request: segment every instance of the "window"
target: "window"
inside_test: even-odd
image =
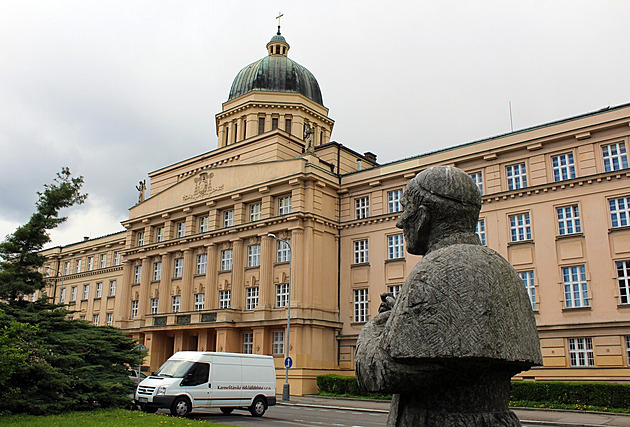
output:
[[[481,195],[485,194],[484,193],[483,188],[483,178],[481,170],[476,172],[470,173],[469,175],[473,180],[477,186]]]
[[[130,318],[133,319],[138,316],[138,306],[139,302],[136,300],[132,301],[131,302],[131,309]]]
[[[630,217],[630,197],[621,197],[623,198],[611,199],[609,201],[609,206],[611,221],[612,228],[624,227],[630,225],[629,219]]]
[[[581,233],[581,223],[580,221],[578,205],[572,205],[570,206],[560,207],[556,208],[557,214],[558,225],[559,235],[566,235],[578,233]]]
[[[64,288],[63,287],[60,291],[59,303],[64,303],[65,301],[66,293],[66,289]]]
[[[367,322],[368,318],[368,289],[364,288],[365,289],[354,289],[354,322],[361,322],[359,323]]]
[[[180,307],[181,299],[180,295],[175,295],[177,296],[172,296],[172,311],[173,313],[177,313],[180,312]]]
[[[564,267],[562,268],[564,289],[565,303],[565,308],[588,307],[589,303],[587,283],[585,269],[585,265],[578,265],[580,266]]]
[[[221,253],[221,271],[227,271],[232,270],[232,252],[231,248],[226,250],[222,250]]]
[[[514,165],[506,166],[506,170],[508,189],[511,190],[519,189],[527,187],[527,183],[526,168],[525,163],[522,163]]]
[[[225,130],[225,143],[226,145],[229,144],[229,125],[226,125]]]
[[[80,273],[81,271],[81,267],[82,261],[81,259],[77,259],[75,262],[75,273]]]
[[[100,268],[106,268],[107,258],[107,254],[101,254],[100,257]]]
[[[109,292],[109,296],[115,296],[116,294],[116,287],[117,283],[116,280],[111,280],[110,283]]]
[[[286,241],[280,240],[277,241],[277,262],[280,263],[285,262],[289,262],[291,259],[290,241],[288,238]]]
[[[289,294],[289,283],[276,284],[276,308],[281,308],[286,306],[288,302]]]
[[[355,199],[355,219],[363,219],[369,217],[369,198],[367,197],[363,197]]]
[[[141,231],[137,232],[137,246],[143,246],[144,244],[144,231]]]
[[[152,280],[155,281],[160,281],[161,279],[161,274],[162,262],[155,262],[153,265],[153,276]]]
[[[629,168],[628,167],[628,163],[626,151],[625,144],[624,142],[620,142],[602,146],[602,151],[604,167],[606,172]]]
[[[86,320],[86,316],[84,315],[80,315],[79,318],[79,320],[85,321]]]
[[[199,311],[204,309],[205,301],[205,294],[201,293],[199,293],[194,295],[194,309],[195,311]]]
[[[83,300],[87,300],[89,297],[89,284],[87,284],[83,286]]]
[[[253,352],[253,332],[245,332],[243,335],[243,353],[246,354],[252,354]]]
[[[284,331],[273,331],[273,335],[272,354],[284,354]]]
[[[287,118],[286,120],[285,118],[285,131],[290,134],[291,134],[292,128],[292,120]]]
[[[594,366],[594,357],[592,343],[592,338],[588,337],[583,338],[568,338],[569,348],[570,366],[575,367],[581,367]]]
[[[234,211],[232,210],[227,210],[223,212],[223,226],[225,227],[229,227],[234,225]]]
[[[394,298],[398,298],[396,297],[399,295],[402,288],[402,285],[398,284],[399,285],[389,285],[388,288],[388,293],[391,293]]]
[[[249,206],[250,221],[256,221],[261,219],[262,205],[261,203],[254,203]]]
[[[277,118],[272,118],[272,130],[278,129],[278,125],[279,119]]]
[[[530,299],[531,305],[533,310],[537,310],[537,305],[535,284],[534,277],[534,273],[531,269],[530,271],[517,272],[523,282],[527,292]]]
[[[196,258],[196,269],[195,271],[197,275],[206,274],[207,264],[207,254],[198,254]]]
[[[220,291],[219,292],[219,309],[225,309],[230,308],[231,291],[229,290],[222,290]]]
[[[260,244],[255,244],[253,245],[249,245],[248,248],[248,259],[247,266],[250,267],[255,267],[260,265],[260,252],[261,248]]]
[[[94,257],[88,257],[88,261],[87,266],[88,271],[90,271],[94,269]]]
[[[388,259],[398,259],[404,257],[403,240],[403,233],[399,234],[393,235],[388,236]]]
[[[265,123],[265,117],[259,117],[258,120],[258,134],[260,134],[264,133]]]
[[[476,225],[475,231],[479,238],[481,245],[486,246],[486,236],[485,219],[479,219]]]
[[[141,279],[142,270],[142,266],[140,265],[136,265],[138,266],[134,266],[134,270],[133,283],[138,284],[136,283],[140,283]]]
[[[174,261],[174,278],[178,278],[182,277],[183,274],[184,260],[183,258],[176,258]]]
[[[70,267],[70,262],[68,261],[64,263],[64,275],[69,275]]]
[[[354,264],[368,263],[368,240],[366,239],[364,240],[358,240],[353,242],[354,248]]]
[[[99,314],[94,314],[93,317],[93,324],[94,326],[98,326],[99,324]]]
[[[525,213],[521,214],[513,215],[509,216],[511,238],[511,242],[514,242],[530,240],[532,239],[530,217],[529,213]]]
[[[77,295],[77,288],[78,287],[74,286],[70,288],[72,289],[71,290],[70,301],[72,302],[76,301]]]
[[[198,219],[199,227],[199,231],[200,233],[209,231],[209,216],[203,216]]]
[[[181,221],[176,223],[176,236],[177,238],[184,237],[185,235],[185,221]]]
[[[161,226],[156,228],[156,242],[163,242],[164,240],[164,236],[165,230],[163,226]]]
[[[159,299],[157,298],[151,298],[150,305],[151,303],[150,313],[153,314],[158,314]]]
[[[101,298],[102,296],[102,282],[97,282],[96,285],[96,298]]]
[[[238,127],[237,123],[234,123],[233,125],[234,131],[233,142],[235,143],[237,142],[238,134]]]
[[[114,254],[114,266],[116,266],[120,265],[121,260],[121,256],[119,252],[117,251],[115,251]]]
[[[291,196],[285,196],[278,199],[278,215],[284,215],[290,213],[291,213],[292,203]]]
[[[626,355],[627,362],[630,367],[630,336],[625,336],[624,339],[625,343]]]
[[[630,261],[616,261],[617,277],[619,288],[620,304],[630,304]]]
[[[400,201],[402,197],[403,191],[401,188],[396,190],[390,191],[388,193],[388,212],[390,213],[401,212],[402,208]]]
[[[258,304],[259,292],[259,288],[257,287],[251,287],[246,289],[246,305],[245,309],[248,310],[253,310]]]
[[[106,316],[106,325],[109,326],[113,326],[113,313],[107,313]]]
[[[576,178],[574,159],[573,153],[565,153],[557,156],[552,156],[552,168],[554,180],[556,182]]]

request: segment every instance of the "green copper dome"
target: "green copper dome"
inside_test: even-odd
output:
[[[243,68],[237,75],[234,80],[229,94],[228,101],[239,97],[253,91],[270,91],[299,93],[323,106],[322,97],[318,82],[309,70],[287,57],[289,46],[284,37],[278,32],[267,45],[269,55]]]

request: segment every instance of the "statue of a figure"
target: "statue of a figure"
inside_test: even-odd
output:
[[[306,144],[305,148],[305,152],[309,153],[313,153],[314,151],[314,145],[313,141],[314,135],[314,128],[310,126],[307,122],[304,126],[303,139],[304,140]]]
[[[146,180],[141,180],[143,181],[139,181],[139,185],[135,186],[139,193],[138,196],[138,203],[140,203],[144,201],[145,200]]]
[[[403,211],[396,225],[403,230],[407,252],[424,256],[411,272],[396,299],[387,294],[383,295],[379,314],[365,325],[358,338],[356,354],[356,372],[359,383],[369,391],[394,393],[387,426],[521,426],[518,417],[508,409],[510,381],[512,376],[542,362],[535,321],[530,302],[522,281],[512,266],[496,252],[481,245],[475,231],[481,204],[481,197],[476,185],[466,173],[454,167],[433,167],[422,172],[409,182],[401,200]]]

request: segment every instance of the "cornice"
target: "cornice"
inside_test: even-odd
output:
[[[67,275],[62,275],[51,277],[46,277],[45,280],[50,281],[69,280],[86,277],[94,276],[121,270],[123,269],[123,265],[118,265],[120,266],[115,266],[104,268],[87,271],[85,272],[75,273]]]

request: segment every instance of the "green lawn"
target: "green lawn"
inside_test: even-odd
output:
[[[148,414],[138,411],[132,411],[120,409],[110,409],[87,412],[74,412],[58,415],[41,416],[23,415],[2,416],[0,423],[4,426],[45,427],[68,427],[91,426],[102,427],[119,426],[132,427],[179,426],[184,427],[193,426],[215,426],[232,427],[223,424],[173,417],[163,414]]]

